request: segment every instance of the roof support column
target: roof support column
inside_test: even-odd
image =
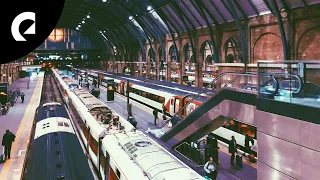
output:
[[[229,6],[230,12],[233,17],[235,20],[236,25],[238,28],[239,36],[242,49],[243,52],[242,63],[244,63],[244,69],[245,73],[247,71],[248,55],[248,45],[247,41],[248,41],[247,37],[248,29],[248,22],[247,18],[244,18],[244,22],[242,26],[236,11],[231,0],[226,0]],[[245,27],[245,33],[243,30],[243,26]]]
[[[288,17],[287,28],[287,34],[286,34],[283,23],[280,10],[279,9],[276,1],[275,0],[271,0],[271,7],[272,7],[271,11],[274,11],[274,13],[276,16],[280,31],[282,43],[284,56],[284,60],[290,60],[291,58],[290,41],[290,14],[289,7],[286,7],[285,3],[284,6],[288,14],[287,17]]]

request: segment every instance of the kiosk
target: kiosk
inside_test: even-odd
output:
[[[107,101],[114,101],[114,79],[108,79],[107,82]]]

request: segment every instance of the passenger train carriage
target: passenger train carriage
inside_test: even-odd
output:
[[[67,84],[70,79],[61,77],[58,70],[53,70],[57,83],[61,92],[66,92],[65,95],[68,100],[68,104],[73,113],[74,112],[79,125],[78,130],[93,163],[101,175],[102,179],[107,180],[142,180],[146,179],[151,180],[162,179],[171,180],[199,180],[204,178],[198,174],[168,152],[147,136],[140,131],[136,130],[130,123],[104,105],[100,100],[96,98],[87,91],[80,89],[70,89]]]
[[[90,81],[96,78],[100,77],[102,86],[107,87],[106,80],[109,79],[114,79],[115,88],[118,93],[122,95],[126,95],[126,88],[127,80],[129,80],[131,91],[129,95],[130,99],[131,99],[152,109],[158,109],[160,116],[162,111],[162,104],[165,104],[167,111],[168,111],[166,115],[171,116],[184,106],[197,94],[203,89],[179,84],[161,81],[147,79],[142,77],[135,77],[126,75],[124,76],[118,76],[113,73],[107,73],[100,71],[88,69],[80,69],[74,68],[74,71],[83,77],[87,77]],[[234,120],[212,132],[217,135],[220,140],[227,143],[230,139],[232,135],[236,138],[239,145],[244,147],[245,133],[249,134],[254,140],[256,145],[256,128],[247,124]],[[186,109],[178,114],[181,117],[186,116],[203,103],[208,100],[215,91],[211,90],[206,90],[196,100],[189,104]]]
[[[35,132],[33,141],[31,142],[31,146],[23,179],[28,180],[37,180],[54,179],[61,180],[65,179],[72,180],[77,180],[82,179],[91,180],[95,179],[92,172],[87,159],[81,146],[64,105],[53,102],[40,105],[37,110]]]

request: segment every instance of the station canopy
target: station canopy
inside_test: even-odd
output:
[[[75,29],[80,31],[87,36],[90,37],[93,42],[105,45],[109,48],[124,46],[132,44],[144,44],[148,41],[158,40],[167,34],[178,34],[187,31],[207,27],[208,25],[213,26],[234,21],[236,18],[241,20],[265,14],[274,13],[275,8],[283,12],[287,12],[294,8],[302,7],[306,7],[320,2],[320,0],[66,0],[64,10],[57,26],[60,27]]]

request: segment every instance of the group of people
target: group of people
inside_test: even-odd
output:
[[[210,133],[207,138],[207,139],[204,140],[206,146],[209,150],[206,149],[206,157],[209,157],[204,167],[204,169],[206,172],[206,176],[213,180],[215,180],[217,176],[218,159],[218,149],[219,149],[217,140],[216,136],[212,133]],[[230,141],[229,143],[228,150],[231,155],[230,162],[232,166],[235,166],[234,160],[236,156],[238,146],[236,140],[234,136],[232,136]],[[245,151],[250,153],[251,149],[250,147],[254,145],[254,141],[252,137],[250,137],[246,132],[245,137]],[[246,154],[244,151],[243,155],[245,156]]]
[[[153,111],[154,119],[154,125],[157,126],[158,115],[159,111],[158,109],[154,109]],[[167,110],[164,104],[162,104],[162,111],[163,117],[163,121],[166,121],[167,120],[166,113]]]

